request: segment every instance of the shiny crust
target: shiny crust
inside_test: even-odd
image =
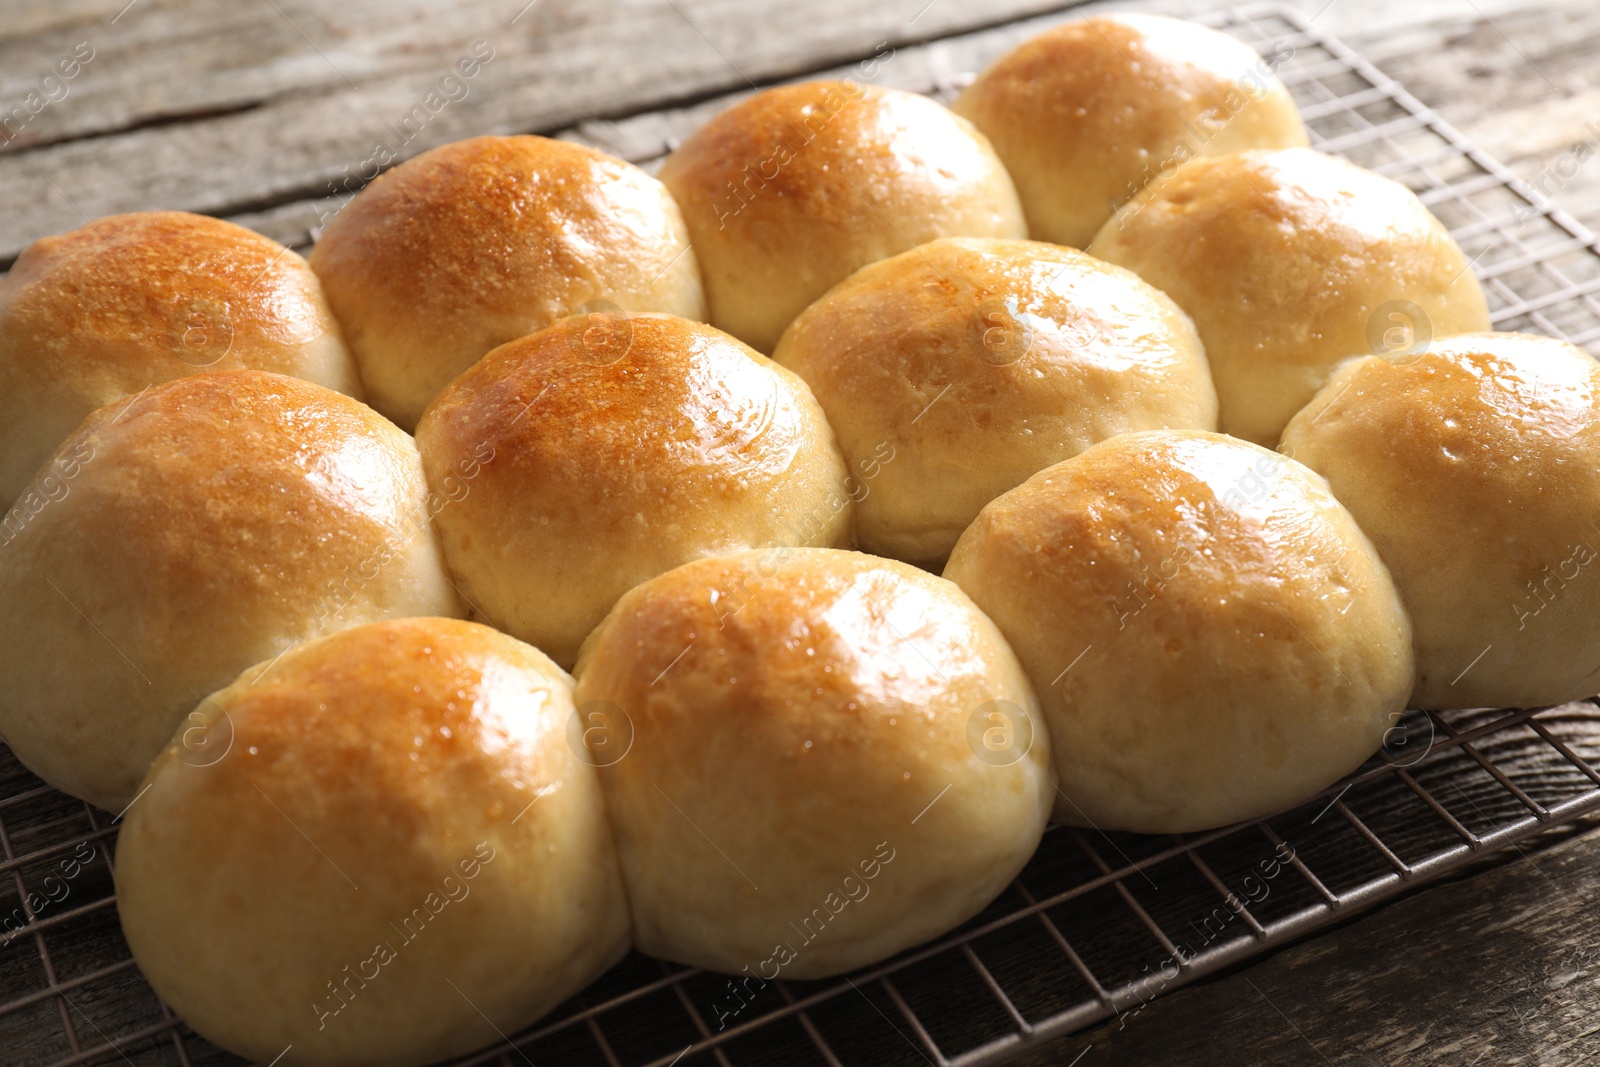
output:
[[[711,322],[761,351],[770,352],[787,324],[808,304],[859,267],[942,236],[1023,238],[1025,230],[1014,186],[984,137],[968,122],[923,96],[850,82],[818,81],[767,89],[729,108],[685,141],[664,163],[659,174],[681,207],[704,272]]]
[[[997,60],[952,105],[986,134],[1015,181],[1033,238],[1083,248],[1116,207],[1131,198],[1159,171],[1194,156],[1213,156],[1255,148],[1281,148],[1307,145],[1307,136],[1291,97],[1262,56],[1232,37],[1190,22],[1153,15],[1116,14],[1071,23],[1040,33]]]
[[[953,585],[903,564],[855,553],[813,549],[778,549],[702,560],[667,573],[627,594],[587,644],[578,670],[577,705],[631,725],[631,749],[600,769],[641,951],[675,961],[759,978],[817,978],[868,964],[941,933],[976,913],[1008,883],[1037,847],[1053,795],[1049,748],[1027,680],[994,626]],[[1031,747],[1005,766],[980,760],[969,742],[969,722],[984,704],[1008,700],[1035,728]]]
[[[1190,320],[1171,300],[1130,273],[1067,248],[1035,242],[951,238],[940,240],[861,269],[800,315],[781,339],[773,358],[805,378],[829,417],[852,470],[859,543],[868,551],[937,567],[984,504],[1039,471],[1119,432],[1168,427],[1215,430],[1216,400],[1203,351]]]
[[[1444,228],[1406,187],[1336,158],[1303,148],[1190,161],[1155,185],[1147,198],[1126,205],[1097,235],[1089,253],[1128,268],[1169,295],[1190,314],[1205,345],[1219,397],[1221,429],[1230,434],[1272,447],[1286,423],[1314,394],[1340,360],[1374,351],[1369,331],[1403,300],[1420,307],[1434,337],[1489,329],[1485,298],[1465,256]]]
[[[460,614],[432,528],[428,495],[415,446],[407,436],[358,401],[311,384],[265,372],[237,371],[188,376],[99,409],[66,441],[0,528],[0,730],[22,761],[54,786],[116,812],[131,799],[145,770],[184,713],[242,669],[312,635],[391,616]]]
[[[1274,812],[1306,798],[1356,767],[1374,752],[1403,709],[1412,681],[1410,629],[1391,580],[1365,536],[1315,473],[1275,453],[1216,434],[1156,430],[1117,437],[1041,473],[987,507],[957,545],[945,570],[1001,628],[1033,680],[1051,733],[1062,790],[1055,816],[1069,824],[1152,833],[1198,831]]]
[[[310,255],[358,361],[374,407],[408,430],[413,427],[431,398],[477,358],[501,344],[533,332],[593,301],[607,301],[629,311],[661,311],[703,320],[705,312],[697,262],[677,207],[660,183],[635,166],[586,146],[536,136],[476,137],[428,151],[377,178],[329,224]]]
[[[1477,334],[1444,339],[1414,360],[1358,359],[1341,368],[1285,431],[1283,447],[1324,476],[1370,537],[1391,571],[1414,622],[1418,679],[1413,701],[1422,707],[1537,706],[1586,697],[1600,691],[1600,583],[1593,572],[1600,544],[1594,521],[1600,514],[1600,369],[1586,352],[1550,338],[1511,334]]]
[[[470,602],[485,618],[570,666],[583,639],[628,587],[703,555],[778,544],[843,545],[849,538],[851,511],[844,464],[821,411],[800,379],[712,327],[669,316],[637,315],[627,320],[577,317],[495,350],[450,385],[431,406],[417,430],[425,468],[434,490],[452,495],[447,478],[461,481],[461,500],[438,515],[447,559]],[[597,330],[616,347],[587,347]]]
[[[626,905],[595,772],[569,746],[571,680],[542,654],[487,627],[445,619],[408,619],[365,626],[295,648],[275,663],[260,664],[203,703],[157,760],[117,840],[118,913],[134,957],[158,994],[208,1039],[256,1063],[267,1063],[294,1045],[283,1063],[401,1067],[453,1058],[525,1027],[620,958],[629,943]]]
[[[93,409],[154,384],[206,370],[257,369],[292,375],[360,398],[361,390],[353,364],[317,279],[300,256],[267,237],[218,219],[178,212],[147,212],[103,217],[75,231],[34,241],[0,281],[0,509],[9,508],[43,463]]]

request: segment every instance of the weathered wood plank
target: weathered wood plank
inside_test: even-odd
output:
[[[81,104],[97,123],[135,127],[0,153],[0,186],[13,209],[0,218],[0,263],[37,236],[81,225],[82,217],[159,206],[231,214],[316,196],[386,143],[401,157],[472,134],[555,130],[589,116],[630,113],[664,101],[685,101],[872,54],[880,41],[918,40],[1062,5],[1060,0],[1000,0],[980,6],[921,0],[885,0],[867,7],[851,0],[765,7],[736,0],[639,0],[625,13],[585,4],[543,0],[513,26],[520,4],[480,0],[450,8],[411,0],[396,17],[386,5],[336,11],[325,18],[275,14],[268,4],[266,22],[248,20],[232,5],[220,19],[227,40],[259,35],[261,55],[232,79],[222,67],[202,66],[196,78],[218,87],[185,95],[156,90],[203,59],[209,38],[189,29],[181,45],[154,44],[161,67],[142,69],[132,83],[109,42],[71,85],[74,95],[44,107],[23,130],[30,135],[62,122]],[[493,55],[457,100],[438,93],[441,82],[481,39]],[[27,70],[49,67],[75,31],[54,31]],[[227,112],[183,122],[141,125],[154,115],[204,113],[207,108]],[[409,138],[394,129],[424,107]],[[110,30],[137,26],[137,6]],[[101,76],[109,83],[91,94]]]
[[[956,75],[973,72],[1029,35],[1074,13],[1053,13],[1000,27],[949,37],[927,45],[887,45],[854,62],[808,70],[803,77],[847,77],[888,87],[925,91],[930,87],[949,84]],[[725,108],[755,91],[746,87],[730,93],[718,94],[681,107],[671,107],[618,118],[588,119],[552,133],[559,137],[595,146],[655,171],[667,150]],[[237,221],[293,245],[307,244],[312,226],[339,207],[339,198],[330,196],[232,216]]]
[[[0,133],[0,153],[80,137],[104,135],[149,123],[244,108],[287,97],[308,98],[415,76],[418,85],[480,38],[499,38],[503,46],[526,48],[539,31],[532,11],[509,35],[507,24],[521,5],[508,0],[477,0],[446,6],[420,0],[335,7],[291,0],[246,4],[217,0],[161,4],[154,0],[99,0],[94,10],[32,33],[0,33],[0,101],[13,103],[51,67],[53,59],[86,40],[97,55],[70,84],[65,98],[40,112],[21,132]]]
[[[170,207],[227,215],[260,214],[268,229],[304,230],[303,221],[278,228],[273,210],[326,193],[329,183],[362,166],[382,140],[402,158],[449,140],[484,132],[551,131],[596,116],[629,115],[745,87],[871,56],[886,42],[900,46],[1041,11],[1064,9],[1064,0],[999,0],[979,6],[948,0],[831,0],[803,5],[754,3],[749,0],[634,0],[625,13],[572,0],[540,0],[524,14],[522,0],[470,0],[450,7],[423,0],[335,8],[302,0],[240,6],[227,0],[140,0],[111,25],[124,0],[77,1],[64,16],[0,35],[0,104],[7,115],[80,40],[97,49],[59,102],[47,104],[20,129],[12,150],[0,150],[0,183],[9,209],[0,219],[0,265],[33,239],[115,211]],[[1386,0],[1337,0],[1318,19],[1328,29],[1387,34],[1421,16],[1477,17],[1470,0],[1425,0],[1401,10]],[[393,131],[481,39],[495,56],[465,87],[467,95],[426,112],[420,131],[402,141]],[[1157,0],[1142,7],[1185,15],[1213,7],[1212,0]],[[987,56],[999,53],[1022,33],[997,34]],[[1508,0],[1478,3],[1500,23]],[[1321,0],[1293,0],[1310,14]]]
[[[26,125],[30,138],[0,153],[0,264],[36,235],[79,225],[79,215],[166,205],[234,214],[280,238],[301,241],[317,215],[302,198],[370,154],[373,140],[421,99],[474,40],[490,40],[497,53],[466,99],[445,107],[403,153],[479,132],[558,130],[648,160],[661,143],[696,126],[749,76],[760,83],[873,55],[883,39],[901,47],[878,81],[914,87],[983,62],[1036,25],[920,48],[903,43],[1061,5],[1059,0],[1011,0],[981,5],[939,0],[913,21],[925,0],[837,0],[790,6],[743,0],[677,0],[692,24],[667,0],[633,0],[622,8],[543,0],[511,27],[525,0],[403,1],[338,5],[297,0],[239,4],[231,0],[141,0],[110,27],[126,0],[11,1],[0,20],[0,113],[5,113],[87,33],[114,30],[64,98]],[[1407,1062],[1461,1064],[1569,1063],[1596,1045],[1592,1013],[1600,971],[1592,873],[1600,859],[1600,830],[1524,860],[1512,853],[1493,869],[1431,890],[1220,981],[1159,1000],[1118,1033],[1115,1024],[1060,1045],[1032,1063],[1068,1062],[1092,1041],[1081,1067],[1104,1063],[1286,1063]],[[1575,142],[1600,142],[1600,12],[1587,0],[1520,5],[1513,0],[1332,0],[1317,25],[1339,34],[1592,227],[1600,227],[1600,148],[1573,167],[1561,166]],[[1212,0],[1162,0],[1137,6],[1183,15],[1216,6]],[[1324,0],[1294,0],[1308,14]]]
[[[1600,1051],[1600,882],[1600,831],[1590,831],[1543,850],[1528,845],[1476,877],[1440,884],[1229,976],[1154,1000],[1137,1013],[1039,1050],[1016,1062],[1022,1067],[1070,1063],[1088,1047],[1083,1067],[1180,1063],[1197,1067],[1399,1063],[1442,1067],[1568,1065]]]
[[[1420,84],[1422,97],[1471,136],[1484,135],[1485,146],[1500,153],[1523,177],[1552,192],[1557,203],[1600,229],[1600,166],[1581,166],[1570,177],[1555,180],[1573,167],[1563,161],[1576,141],[1600,141],[1600,72],[1583,58],[1600,46],[1600,9],[1579,2],[1496,16],[1493,25],[1456,19],[1358,36],[1355,41],[1404,84]],[[880,62],[858,62],[811,72],[819,76],[853,76],[885,85],[922,91],[974,71],[1028,36],[1081,12],[1056,12],[923,45],[900,46]],[[585,120],[556,134],[599,147],[654,170],[663,151],[750,90],[746,89],[681,106],[610,119]],[[294,245],[306,245],[319,218],[339,207],[336,198],[327,197],[234,216],[235,220]],[[1574,89],[1574,96],[1554,101],[1531,94],[1525,84],[1532,80],[1545,87],[1530,62]],[[1513,100],[1511,119],[1481,107],[1485,95]],[[1541,28],[1553,24],[1561,28],[1562,42],[1544,41]],[[1175,11],[1195,5],[1178,2],[1160,5]]]
[[[1600,98],[1600,71],[1593,59],[1600,46],[1600,6],[1586,3],[1539,6],[1493,17],[1492,24],[1476,17],[1408,27],[1392,34],[1360,35],[1351,41],[1384,70],[1470,136],[1479,145],[1593,229],[1600,226]]]

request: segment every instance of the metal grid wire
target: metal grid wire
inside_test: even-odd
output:
[[[847,978],[813,982],[775,981],[719,1028],[717,1006],[730,1003],[726,978],[633,955],[528,1032],[456,1065],[540,1063],[623,1065],[932,1064],[943,1067],[996,1063],[1032,1044],[1138,1008],[1153,996],[1256,955],[1526,837],[1600,809],[1600,706],[1587,701],[1549,710],[1410,713],[1374,760],[1324,794],[1285,814],[1205,834],[1159,838],[1052,826],[1026,870],[985,912],[949,935]],[[1600,337],[1600,251],[1592,234],[1502,167],[1361,57],[1288,8],[1254,4],[1201,19],[1266,51],[1294,50],[1278,72],[1301,106],[1315,145],[1411,186],[1452,231],[1482,278],[1497,329],[1526,329],[1584,344]],[[229,1065],[241,1062],[194,1035],[157,999],[139,975],[117,928],[111,873],[116,824],[110,816],[43,786],[0,745],[0,1063],[24,1047],[31,1062]],[[948,97],[954,83],[943,80],[926,91]]]

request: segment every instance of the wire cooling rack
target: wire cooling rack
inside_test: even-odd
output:
[[[843,980],[772,983],[719,1029],[718,1007],[730,1004],[725,978],[633,955],[531,1030],[456,1065],[579,1064],[638,1067],[827,1064],[975,1066],[1000,1062],[1028,1045],[1137,1009],[1151,998],[1361,910],[1495,850],[1600,808],[1600,706],[1587,702],[1540,710],[1409,714],[1369,764],[1322,795],[1282,815],[1202,835],[1155,837],[1051,827],[1026,871],[985,912],[952,934]],[[1282,6],[1256,5],[1220,12],[1204,20],[1286,60],[1277,72],[1297,98],[1316,145],[1411,186],[1455,234],[1484,283],[1497,329],[1528,329],[1583,344],[1600,338],[1600,253],[1592,234],[1498,164],[1353,51]],[[241,1062],[194,1035],[160,1003],[138,974],[117,926],[111,876],[116,828],[110,816],[43,786],[0,745],[0,1064],[234,1065]],[[927,45],[974,58],[974,71],[1017,39],[990,30]],[[971,74],[937,79],[923,89],[947,99]],[[1070,15],[1062,13],[1016,24],[1019,36]]]

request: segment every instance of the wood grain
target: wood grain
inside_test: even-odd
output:
[[[1083,1067],[1162,1064],[1210,1065],[1403,1064],[1433,1067],[1568,1065],[1600,1054],[1600,887],[1594,876],[1600,861],[1600,832],[1591,830],[1543,850],[1532,845],[1498,858],[1486,872],[1427,888],[1353,924],[1323,934],[1236,973],[1153,1001],[1138,1013],[1038,1050],[1016,1061],[1020,1067],[1070,1063],[1081,1053]]]
[[[372,155],[376,142],[397,140],[392,128],[421,103],[481,40],[494,52],[463,98],[438,109],[401,150],[402,157],[476,133],[555,132],[584,117],[628,114],[676,101],[688,101],[875,54],[881,42],[903,44],[1060,5],[1060,0],[993,0],[980,6],[922,0],[832,0],[772,7],[733,0],[636,0],[623,10],[569,0],[540,0],[513,26],[522,4],[473,0],[450,6],[416,0],[335,7],[282,0],[244,6],[228,0],[179,4],[142,0],[113,26],[107,18],[52,25],[28,36],[0,41],[0,69],[40,72],[5,82],[2,99],[15,99],[83,39],[97,51],[61,101],[44,106],[0,156],[0,181],[11,209],[0,218],[0,264],[37,236],[82,225],[83,218],[136,209],[177,208],[235,216],[317,196]]]
[[[696,103],[812,70],[849,66],[892,45],[898,51],[879,81],[915,87],[929,74],[978,67],[1024,35],[1020,27],[922,49],[916,43],[1049,10],[1058,13],[1029,27],[1076,15],[1063,0],[995,0],[978,6],[950,0],[820,0],[801,6],[737,0],[630,0],[622,10],[570,0],[468,0],[449,6],[429,0],[335,5],[292,0],[240,5],[232,0],[75,1],[0,27],[0,118],[11,113],[80,41],[96,50],[58,102],[46,104],[0,146],[0,182],[9,208],[0,218],[0,267],[32,240],[111,212],[174,207],[231,217],[298,245],[332,202],[330,185],[359,170],[381,141],[403,157],[461,137],[480,133],[559,132],[575,126]],[[1583,37],[1565,43],[1565,58],[1547,54],[1540,27],[1554,17],[1594,37],[1580,1],[1507,12],[1508,0],[1424,0],[1400,10],[1388,0],[1293,0],[1323,26],[1377,52],[1414,32],[1412,19],[1446,18],[1429,33],[1461,50],[1396,53],[1411,60],[1430,55],[1440,67],[1496,61],[1515,82],[1520,58],[1478,12],[1480,8],[1541,64],[1568,79],[1593,79],[1581,62]],[[461,98],[430,112],[416,134],[400,144],[393,131],[480,40],[494,55]],[[1141,8],[1192,15],[1216,6],[1213,0],[1157,0]],[[682,110],[672,129],[690,126],[721,104]],[[1484,98],[1445,83],[1442,105]]]
[[[754,83],[762,84],[829,67],[841,74],[890,45],[896,50],[875,81],[918,89],[978,66],[1046,23],[1079,15],[1060,0],[820,0],[802,5],[746,0],[625,0],[604,6],[572,0],[357,0],[9,0],[0,19],[0,124],[84,41],[95,50],[63,95],[0,137],[0,268],[31,240],[110,212],[170,206],[230,216],[294,244],[306,243],[329,183],[359,165],[481,40],[495,51],[464,97],[442,107],[398,149],[400,158],[465,135],[540,131],[590,142],[645,163]],[[1220,979],[1160,998],[1120,1030],[1116,1022],[1033,1053],[1027,1064],[1063,1063],[1098,1064],[1569,1064],[1600,1054],[1600,920],[1595,911],[1600,828],[1572,838],[1543,840]],[[1600,9],[1589,0],[1413,0],[1291,0],[1322,28],[1339,35],[1583,222],[1600,229]],[[1218,7],[1216,0],[1155,0],[1130,6],[1185,16]],[[110,1033],[139,1021],[96,1015]]]
[[[1460,18],[1409,27],[1391,33],[1359,36],[1352,41],[1383,69],[1498,159],[1593,229],[1600,229],[1600,112],[1600,71],[1593,59],[1600,46],[1600,6],[1589,3],[1539,5],[1493,17],[1492,23],[1479,18]],[[1577,145],[1588,145],[1589,152],[1573,154]]]

